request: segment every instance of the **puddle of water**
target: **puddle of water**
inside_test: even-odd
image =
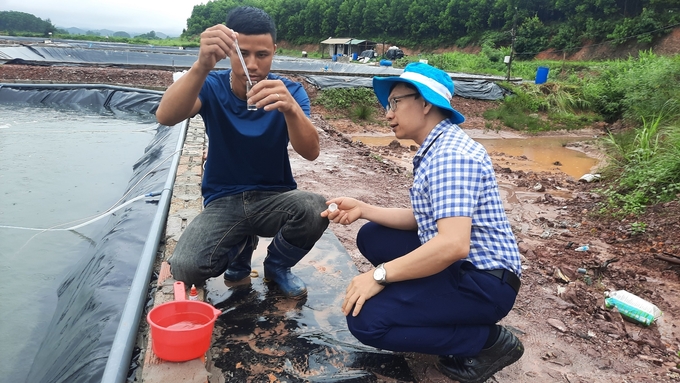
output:
[[[358,274],[355,264],[337,237],[328,230],[305,257],[294,269],[294,273],[306,283],[309,295],[300,299],[286,299],[274,285],[265,283],[261,277],[251,277],[247,283],[227,286],[221,276],[206,281],[207,300],[217,308],[230,310],[227,315],[221,315],[216,319],[211,353],[212,367],[210,373],[221,381],[256,382],[282,381],[293,382],[411,382],[415,381],[406,358],[402,353],[387,352],[361,344],[348,330],[345,317],[340,309],[348,282]],[[252,257],[252,267],[263,277],[263,262],[271,239],[262,237]]]
[[[567,143],[583,141],[583,138],[575,137],[535,137],[523,139],[515,138],[499,140],[489,139],[477,139],[489,152],[504,153],[513,157],[525,156],[529,161],[518,161],[514,159],[508,159],[509,166],[514,170],[552,171],[559,170],[577,179],[585,174],[590,173],[592,168],[597,165],[598,160],[588,156],[582,152],[564,147]],[[562,165],[554,165],[557,161]]]
[[[488,152],[504,153],[508,156],[500,161],[496,160],[496,164],[503,167],[509,167],[513,170],[536,171],[561,171],[577,179],[590,171],[598,164],[598,160],[588,156],[582,152],[566,148],[566,144],[573,142],[583,141],[585,137],[531,137],[527,138],[496,138],[492,139],[484,138],[474,138],[485,147]],[[396,139],[394,136],[354,136],[352,141],[360,141],[369,146],[386,146]],[[398,140],[404,148],[416,144],[413,140]],[[525,156],[526,160],[518,157]],[[561,165],[554,165],[557,161]]]

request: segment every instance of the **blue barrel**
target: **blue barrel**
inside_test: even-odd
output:
[[[535,80],[535,84],[542,84],[546,82],[548,77],[549,72],[549,68],[548,67],[544,67],[540,66],[542,67],[538,67],[536,76]]]
[[[335,54],[333,55],[332,56],[332,61],[335,62],[337,61],[337,55]]]
[[[355,62],[358,58],[358,53],[353,53],[352,56],[352,58]]]
[[[392,66],[392,61],[384,59],[381,59],[379,63],[381,67],[382,66]]]

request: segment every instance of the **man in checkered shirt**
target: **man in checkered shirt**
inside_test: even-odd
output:
[[[374,206],[350,197],[338,197],[326,202],[337,204],[337,209],[325,211],[321,215],[336,223],[349,224],[361,218],[369,221],[358,231],[357,242],[359,250],[377,268],[354,278],[348,286],[342,308],[351,332],[361,342],[378,348],[400,352],[414,352],[439,355],[437,366],[444,375],[463,383],[484,382],[498,371],[520,359],[525,349],[519,339],[507,329],[496,324],[512,309],[520,287],[521,265],[517,244],[506,216],[491,161],[484,147],[473,140],[457,126],[465,118],[450,105],[455,86],[447,73],[424,63],[410,63],[399,77],[377,77],[372,80],[376,96],[387,112],[386,117],[397,138],[414,140],[420,147],[414,158],[414,181],[410,190],[411,208],[390,208]]]

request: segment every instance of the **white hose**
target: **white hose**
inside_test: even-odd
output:
[[[116,207],[105,212],[86,222],[67,228],[35,228],[15,226],[0,225],[0,228],[21,230],[42,231],[68,231],[75,230],[82,227],[99,220],[140,199],[154,197],[160,195],[160,192],[153,192],[142,195],[136,197]]]
[[[134,198],[115,208],[113,208],[131,192],[133,188],[140,184],[142,180],[152,173],[162,164],[174,156],[174,155],[183,149],[178,149],[161,161],[152,169],[142,176],[133,186],[129,188],[128,192],[123,195],[113,206],[101,214],[86,222],[69,228],[56,228],[75,221],[53,226],[53,227],[45,229],[24,227],[4,225],[0,225],[0,228],[21,230],[42,231],[40,232],[51,231],[67,231],[74,230],[81,227],[96,221],[108,215],[133,202],[145,197],[154,197],[160,195],[162,192],[153,192],[143,195]]]

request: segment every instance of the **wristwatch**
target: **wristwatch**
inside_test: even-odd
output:
[[[373,277],[376,282],[381,285],[385,285],[389,284],[386,279],[386,271],[384,267],[384,263],[380,263],[375,269],[373,273]]]

